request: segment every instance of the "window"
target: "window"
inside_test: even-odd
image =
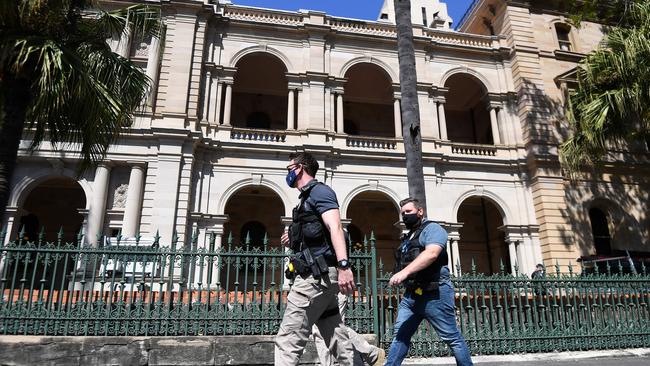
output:
[[[565,51],[569,51],[569,52],[573,50],[572,44],[570,38],[570,34],[571,30],[570,26],[563,24],[556,24],[555,27],[557,37],[560,50]]]
[[[421,8],[422,14],[422,18],[423,24],[426,28],[428,22],[427,19],[426,8],[424,7]]]
[[[591,208],[589,211],[595,250],[597,255],[606,256],[611,255],[611,235],[609,229],[609,222],[607,214],[598,208]]]

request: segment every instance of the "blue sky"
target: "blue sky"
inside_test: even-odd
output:
[[[376,20],[384,0],[231,0],[234,4],[295,11],[301,9],[317,10],[326,12],[331,15],[359,19]],[[450,16],[454,19],[454,27],[473,0],[446,0]]]

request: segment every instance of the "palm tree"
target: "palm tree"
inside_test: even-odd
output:
[[[410,0],[395,0],[394,4],[397,33],[401,96],[401,108],[403,136],[406,158],[407,176],[410,196],[419,200],[426,210],[426,199],[422,158],[422,144],[420,124],[419,106],[417,94],[417,78],[413,40],[413,33],[411,19],[411,9]]]
[[[161,35],[160,11],[156,7],[137,5],[114,11],[103,11],[91,0],[15,0],[0,2],[0,213],[5,211],[21,136],[25,133],[25,140],[31,140],[30,150],[37,148],[42,141],[49,140],[54,146],[69,145],[79,150],[83,169],[104,156],[108,147],[131,122],[134,113],[142,106],[151,82],[140,68],[127,59],[111,51],[108,40],[129,33],[135,38]]]
[[[619,26],[612,28],[605,38],[602,47],[590,54],[581,62],[577,69],[577,89],[570,94],[567,106],[567,117],[574,130],[572,136],[561,146],[561,159],[570,172],[577,172],[582,166],[597,164],[607,153],[609,147],[622,142],[626,143],[647,142],[650,117],[650,1],[629,2],[626,17]]]

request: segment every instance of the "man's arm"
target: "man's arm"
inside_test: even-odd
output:
[[[424,269],[434,262],[438,257],[442,251],[443,247],[439,245],[427,245],[423,251],[406,267],[399,272],[393,275],[389,281],[390,286],[396,286],[400,284],[405,280],[412,274]]]
[[[332,243],[337,259],[337,260],[348,259],[344,234],[341,224],[339,209],[331,209],[322,213],[321,217],[325,225],[329,231]],[[354,290],[354,281],[352,271],[349,269],[343,270],[339,269],[339,273],[338,280],[341,293],[348,294]]]

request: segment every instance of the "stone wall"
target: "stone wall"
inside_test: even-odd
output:
[[[0,364],[6,365],[143,365],[273,365],[274,349],[273,336],[163,337],[60,337],[34,336],[0,336],[0,353],[2,357]],[[301,365],[318,365],[314,344],[309,342],[301,361]],[[374,336],[370,335],[368,340],[374,340]]]

